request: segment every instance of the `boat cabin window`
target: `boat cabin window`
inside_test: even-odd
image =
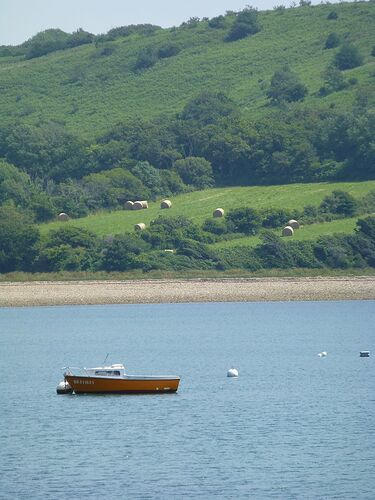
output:
[[[120,376],[120,371],[116,370],[97,370],[99,371],[95,371],[95,375],[106,376]]]

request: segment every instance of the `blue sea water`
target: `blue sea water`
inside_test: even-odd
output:
[[[0,499],[192,498],[375,499],[375,303],[371,301],[355,302],[177,304],[15,308],[0,309]],[[178,394],[128,396],[120,395],[57,395],[55,391],[64,366],[94,366],[102,363],[108,352],[110,363],[124,363],[130,374],[177,374],[182,377]],[[237,379],[226,378],[227,370],[233,366],[240,372]],[[373,350],[373,358],[359,358],[359,350]],[[328,351],[326,359],[316,356],[321,351]]]

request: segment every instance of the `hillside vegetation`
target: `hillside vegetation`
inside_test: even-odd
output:
[[[141,30],[127,36],[87,38],[91,43],[52,52],[44,56],[26,59],[27,47],[16,50],[0,50],[0,118],[2,123],[10,123],[21,120],[25,124],[51,120],[63,124],[77,135],[92,139],[120,121],[156,118],[161,115],[172,115],[181,111],[187,102],[203,89],[223,91],[240,106],[244,114],[252,118],[261,117],[270,112],[266,92],[273,73],[283,64],[288,63],[309,91],[305,101],[306,105],[345,109],[354,102],[359,89],[374,102],[374,57],[370,55],[374,44],[375,4],[366,2],[310,6],[262,12],[258,14],[261,30],[254,35],[235,41],[225,41],[234,19],[234,14],[225,15],[221,22],[198,21],[193,19],[178,28]],[[323,84],[322,73],[337,51],[337,47],[326,49],[325,43],[330,33],[335,33],[341,42],[354,43],[363,58],[363,65],[346,71],[347,77],[356,79],[356,83],[348,88],[322,97],[318,93]],[[159,55],[154,61],[148,54],[153,47],[159,48]],[[331,12],[337,13],[337,18],[328,19]],[[9,53],[23,54],[11,57]]]
[[[0,46],[0,273],[13,272],[194,272],[281,269],[365,269],[375,266],[375,2],[359,2],[312,6],[303,0],[298,8],[279,8],[261,13],[250,7],[210,19],[191,18],[179,27],[164,29],[153,25],[121,26],[97,36],[80,29],[71,34],[53,28],[37,34],[19,46]],[[290,238],[280,238],[281,231],[290,219],[297,219],[303,226]],[[140,211],[124,211],[125,203],[148,199],[149,209]],[[171,198],[173,208],[160,210],[160,199]],[[222,206],[226,217],[213,218],[212,211]],[[58,213],[69,221],[57,223]],[[133,227],[138,223],[145,223],[138,232]]]

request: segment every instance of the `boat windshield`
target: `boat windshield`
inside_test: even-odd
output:
[[[104,376],[120,376],[120,371],[116,370],[97,370],[96,372],[95,370],[95,375]]]

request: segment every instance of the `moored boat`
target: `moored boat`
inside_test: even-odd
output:
[[[66,368],[64,374],[64,379],[76,394],[85,393],[119,393],[126,394],[149,393],[169,393],[176,392],[179,385],[180,377],[171,375],[159,376],[127,375],[123,364],[114,364],[112,365],[93,368]]]

